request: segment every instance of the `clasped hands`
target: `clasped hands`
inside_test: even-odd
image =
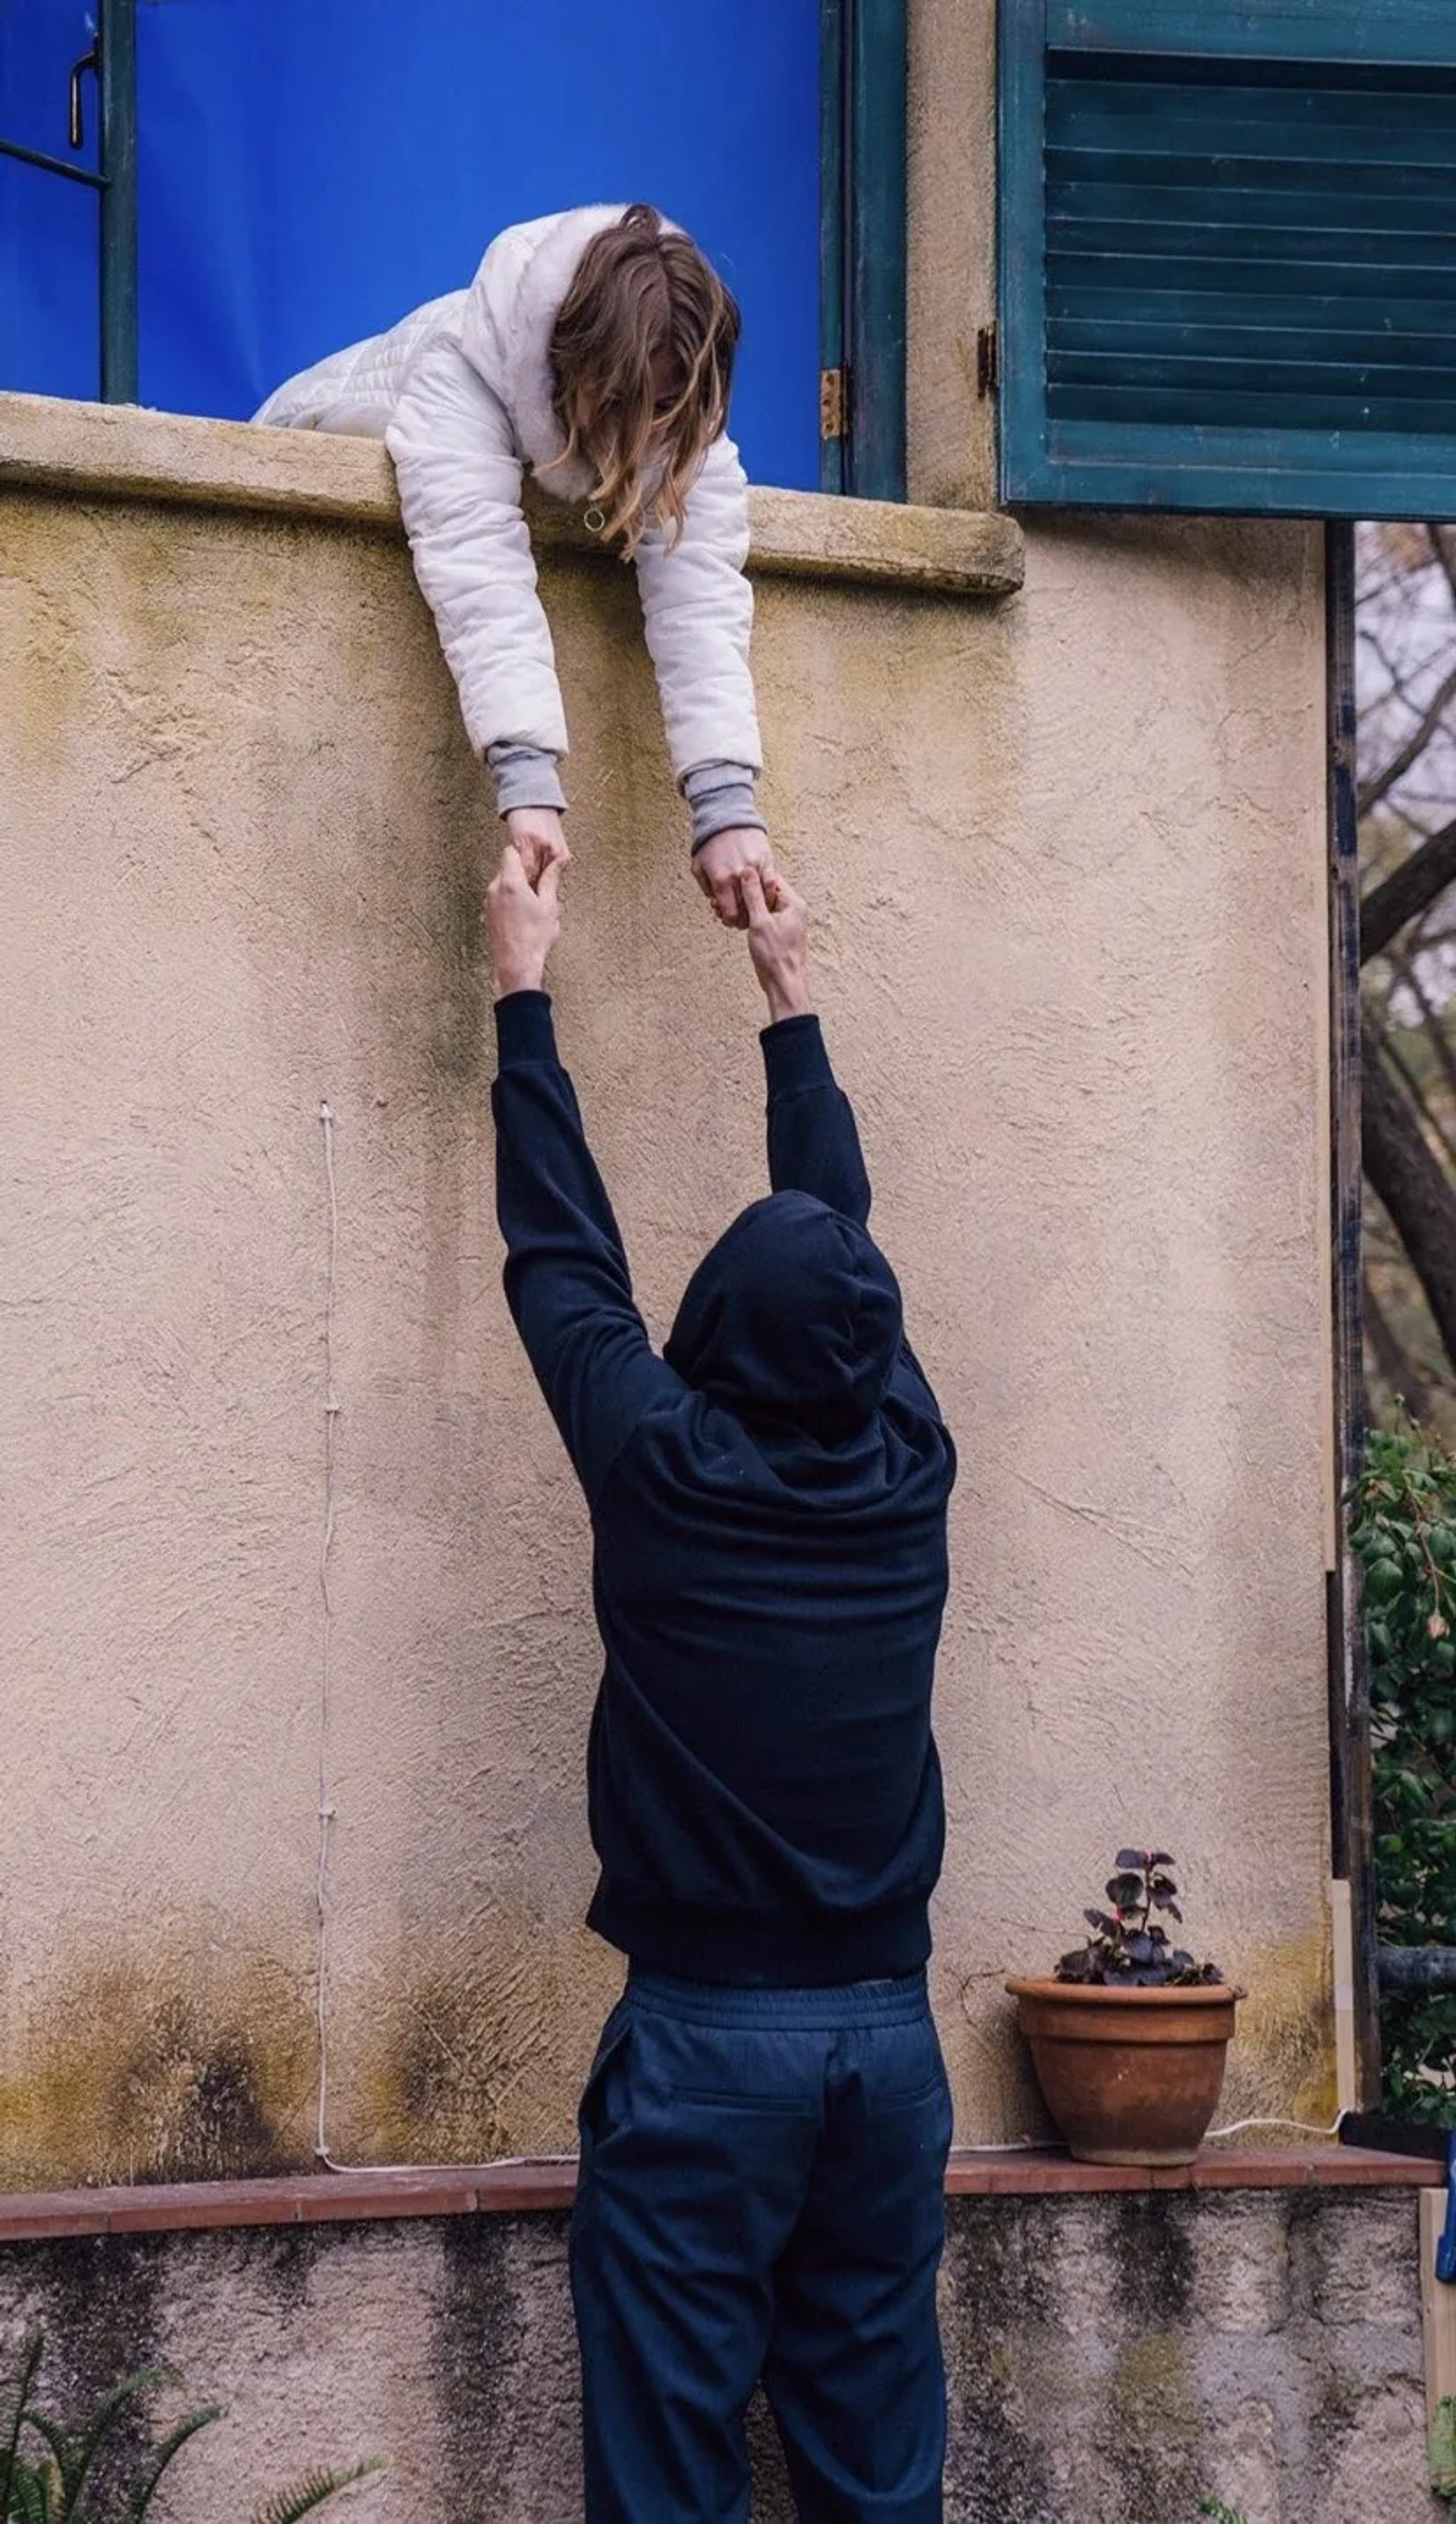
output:
[[[698,849],[693,860],[693,877],[724,926],[745,930],[750,923],[740,881],[749,868],[757,870],[762,888],[767,893],[778,880],[767,836],[754,826],[721,830]],[[535,885],[547,865],[565,866],[570,858],[561,813],[556,809],[527,807],[510,809],[505,818],[509,839],[519,853],[529,881]]]
[[[567,853],[542,857],[533,876],[513,835],[504,849],[499,870],[486,893],[497,998],[543,988],[547,961],[560,931],[559,882]],[[803,900],[783,877],[749,860],[735,873],[734,892],[742,916],[731,924],[744,927],[753,971],[767,998],[771,1023],[811,1011],[807,976],[807,909]],[[763,844],[763,835],[752,831],[739,838]]]

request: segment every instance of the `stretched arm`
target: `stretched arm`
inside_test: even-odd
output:
[[[803,900],[782,878],[772,881],[770,898],[754,870],[740,879],[747,915],[750,954],[768,1002],[770,1023],[761,1036],[767,1080],[768,1162],[772,1190],[803,1189],[862,1226],[867,1221],[872,1197],[852,1109],[834,1076],[818,1020],[812,1009],[807,975],[807,911]]]
[[[752,790],[762,757],[749,656],[753,606],[752,587],[744,574],[749,548],[747,478],[733,443],[724,435],[712,444],[686,500],[682,531],[674,543],[661,527],[651,527],[638,546],[636,560],[647,641],[656,673],[671,763],[693,812],[694,875],[726,925],[746,925],[736,881],[744,866],[755,863],[771,876],[772,856]]]
[[[411,371],[386,433],[418,582],[434,614],[440,642],[456,682],[469,741],[496,771],[499,806],[532,875],[547,861],[566,856],[559,810],[564,803],[555,764],[568,742],[550,631],[537,592],[537,575],[521,501],[522,467],[505,410],[451,338],[427,348]]]
[[[782,877],[773,881],[770,898],[754,870],[741,878],[752,962],[768,1001],[770,1023],[761,1036],[768,1085],[767,1129],[771,1189],[805,1190],[863,1227],[870,1216],[871,1191],[851,1104],[836,1080],[810,997],[807,971],[807,907]],[[893,1386],[918,1410],[942,1416],[932,1389],[903,1332]]]
[[[497,1019],[500,1065],[492,1096],[497,1138],[497,1208],[508,1250],[505,1278],[508,1304],[590,1504],[594,1506],[612,1464],[648,1407],[677,1381],[654,1352],[634,1302],[625,1252],[607,1194],[587,1143],[574,1091],[556,1050],[550,999],[542,987],[547,955],[558,932],[558,867],[548,864],[533,890],[516,851],[509,846],[488,897],[497,983]]]

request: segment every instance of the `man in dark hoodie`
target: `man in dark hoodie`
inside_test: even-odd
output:
[[[945,1818],[930,1701],[946,1583],[946,1518],[956,1459],[937,1402],[904,1337],[898,1281],[865,1227],[871,1199],[851,1109],[834,1078],[807,991],[805,906],[782,881],[766,901],[754,870],[742,877],[750,951],[772,1020],[764,1031],[770,1195],[744,1210],[696,1270],[661,1357],[636,1310],[620,1236],[556,1046],[543,971],[558,927],[556,867],[533,890],[509,847],[490,894],[500,1067],[493,1096],[507,1299],[592,1512],[595,1612],[607,1657],[589,1742],[589,1823],[602,1869],[589,1919],[630,1965],[585,2090],[570,2271],[582,2357],[587,2524],[741,2524],[750,2501],[745,2408],[760,2379],[777,2420],[801,2516],[817,2524],[934,2524],[940,2515],[946,2395],[935,2301],[951,2108],[926,1989],[927,1903],[941,1865]]]

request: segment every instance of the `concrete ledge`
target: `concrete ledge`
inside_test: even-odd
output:
[[[49,490],[76,497],[179,503],[303,519],[320,517],[398,533],[400,520],[392,468],[383,446],[375,441],[182,416],[143,410],[0,393],[0,486]],[[756,487],[751,494],[752,574],[894,586],[967,597],[999,598],[1018,590],[1024,576],[1024,537],[1016,521],[1002,514],[928,509]],[[528,503],[537,548],[601,557],[570,510],[537,494]]]
[[[575,2194],[576,2159],[549,2158],[475,2166],[419,2167],[210,2182],[125,2186],[48,2193],[0,2195],[0,2245],[63,2236],[138,2233],[567,2210]],[[1347,2149],[1209,2151],[1192,2166],[1173,2169],[1106,2168],[1077,2163],[1056,2153],[952,2151],[946,2186],[949,2197],[1066,2197],[1130,2193],[1261,2190],[1416,2188],[1433,2184],[1436,2169],[1423,2160]]]

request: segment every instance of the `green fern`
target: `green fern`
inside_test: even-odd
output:
[[[0,2451],[0,2524],[12,2514],[20,2444],[31,2390],[43,2354],[43,2335],[38,2332],[24,2344],[16,2373],[0,2390],[0,2433],[4,2433]]]
[[[1212,2524],[1247,2524],[1240,2512],[1233,2509],[1216,2498],[1210,2497],[1200,2500],[1198,2509],[1200,2515],[1210,2519]]]
[[[153,2499],[164,2475],[175,2457],[193,2437],[225,2415],[222,2405],[209,2405],[189,2413],[155,2451],[134,2493],[131,2508],[132,2524],[141,2524],[150,2511]]]
[[[33,2407],[24,2411],[23,2423],[46,2443],[59,2478],[59,2517],[67,2524],[81,2524],[86,2511],[88,2487],[97,2461],[114,2427],[135,2403],[164,2383],[175,2380],[168,2368],[136,2369],[108,2391],[97,2404],[82,2435],[71,2436]]]
[[[60,2484],[55,2465],[49,2461],[37,2468],[18,2460],[12,2470],[7,2519],[15,2519],[15,2524],[60,2524]]]
[[[169,2368],[144,2368],[127,2375],[100,2399],[80,2432],[71,2432],[35,2403],[34,2392],[44,2351],[44,2334],[36,2333],[24,2345],[9,2382],[0,2382],[0,2524],[91,2524],[90,2491],[96,2466],[115,2429],[128,2411],[161,2384],[177,2380]],[[225,2414],[219,2406],[210,2405],[187,2413],[159,2446],[134,2458],[141,2468],[124,2492],[129,2524],[145,2524],[162,2479],[187,2443]],[[313,2470],[291,2488],[280,2491],[259,2510],[253,2524],[296,2524],[342,2489],[375,2475],[387,2467],[383,2457],[373,2457],[345,2471]],[[28,2459],[24,2450],[28,2436],[44,2450],[36,2460]]]
[[[1448,2395],[1438,2403],[1432,2421],[1430,2435],[1430,2465],[1432,2494],[1450,2508],[1456,2508],[1456,2395]]]
[[[340,2490],[381,2473],[387,2466],[386,2457],[374,2456],[345,2471],[313,2471],[290,2488],[278,2492],[255,2511],[251,2524],[296,2524]]]
[[[47,2450],[46,2455],[34,2470],[33,2477],[42,2487],[59,2524],[73,2524],[78,2510],[73,2497],[73,2484],[77,2452],[71,2439],[59,2425],[32,2407],[26,2407],[23,2413],[23,2428],[40,2439]]]

